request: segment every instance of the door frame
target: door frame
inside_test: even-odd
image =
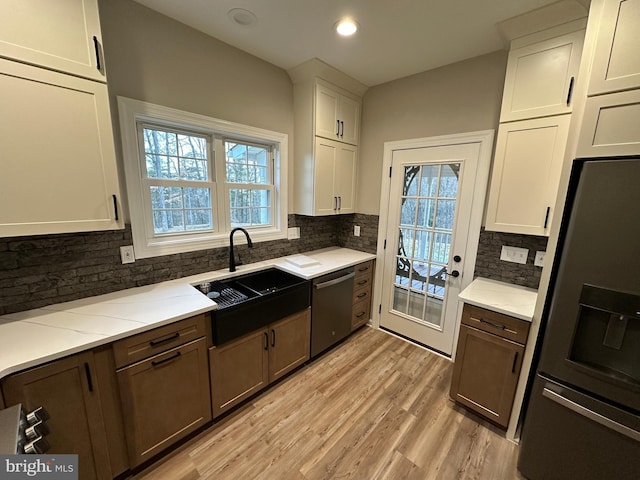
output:
[[[372,312],[372,323],[374,328],[380,329],[380,309],[382,297],[386,232],[388,227],[391,177],[389,173],[392,165],[394,151],[409,149],[475,143],[479,144],[478,164],[474,186],[471,214],[466,245],[466,256],[465,265],[461,273],[461,291],[473,281],[480,231],[484,219],[485,203],[495,136],[495,129],[480,131],[386,142],[384,143],[383,166],[383,177],[381,183],[381,194],[377,244],[377,252],[378,264],[382,268],[376,268]],[[451,360],[453,361],[457,352],[457,344],[463,301],[458,302]],[[432,350],[428,351],[439,354]]]

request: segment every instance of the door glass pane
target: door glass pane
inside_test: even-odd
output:
[[[450,254],[454,221],[460,164],[445,164],[416,165],[405,167],[403,189],[401,200],[397,261],[393,298],[393,309],[422,323],[438,327],[442,326],[442,313],[446,287],[445,276]]]

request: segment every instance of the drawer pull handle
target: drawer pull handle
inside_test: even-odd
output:
[[[365,312],[363,311],[356,315],[357,318],[360,318],[365,315]]]
[[[177,332],[174,332],[174,333],[164,338],[149,341],[149,345],[153,347],[166,343],[175,339],[179,337],[181,333]]]
[[[364,285],[368,283],[368,280],[363,280],[359,282],[358,281],[358,285]]]
[[[365,292],[359,294],[358,293],[357,298],[363,298],[367,296],[367,293]]]
[[[506,328],[506,326],[488,321],[483,319],[478,320],[482,323],[501,330],[505,330]]]
[[[369,268],[367,265],[366,267],[362,267],[357,270],[360,272],[364,272],[368,270]]]
[[[178,351],[173,355],[160,360],[154,361],[152,361],[152,366],[157,366],[171,361],[176,359],[180,357],[181,353]]]

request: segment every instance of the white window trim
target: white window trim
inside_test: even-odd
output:
[[[241,140],[273,144],[274,148],[274,202],[279,208],[274,209],[273,226],[268,228],[262,227],[248,228],[253,242],[287,239],[288,187],[288,135],[286,134],[249,126],[123,97],[117,97],[128,201],[134,248],[136,258],[145,258],[229,246],[228,221],[221,222],[226,231],[184,234],[154,238],[153,231],[145,215],[145,200],[144,175],[139,158],[139,147],[137,129],[138,121],[180,129],[189,129],[209,134],[221,134]],[[217,181],[217,189],[223,186]],[[228,200],[225,204],[225,210],[228,210]],[[243,235],[237,240],[244,241]]]

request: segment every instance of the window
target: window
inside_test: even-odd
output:
[[[211,248],[228,245],[230,229],[240,226],[249,229],[253,241],[261,241],[286,238],[287,204],[286,192],[287,164],[287,135],[119,97],[118,99],[125,166],[125,176],[129,201],[134,246],[137,258],[142,258]]]
[[[269,150],[263,146],[253,145],[231,141],[225,141],[226,179],[229,188],[230,220],[232,227],[245,227],[270,225],[271,221],[272,188]]]

